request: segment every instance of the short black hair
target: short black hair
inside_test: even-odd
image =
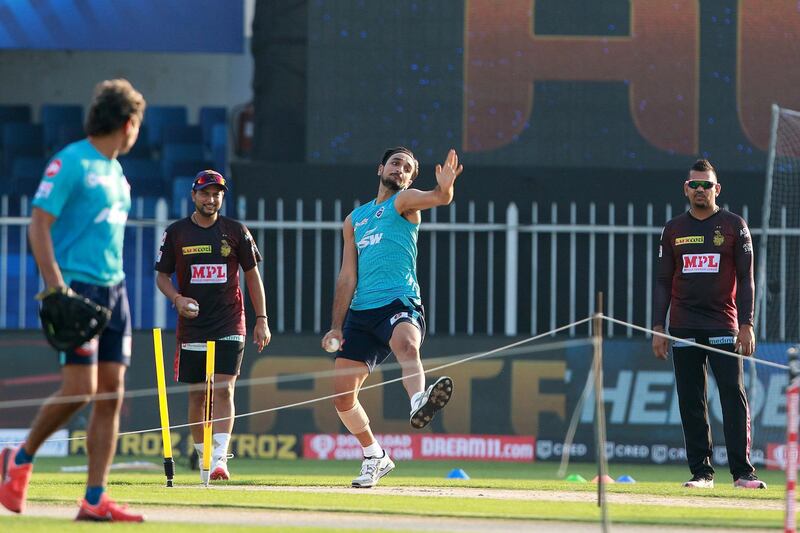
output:
[[[87,115],[85,126],[86,134],[92,136],[108,135],[122,128],[131,117],[136,116],[142,122],[146,103],[141,93],[135,89],[127,79],[114,79],[101,82],[95,87],[94,97]]]
[[[709,172],[707,171],[713,172],[716,177],[716,172],[712,164],[706,159],[699,159],[690,167],[690,171]]]
[[[381,160],[381,165],[385,166],[391,156],[397,153],[403,153],[409,155],[412,159],[414,163],[414,168],[412,174],[412,180],[418,176],[419,172],[419,163],[411,150],[405,147],[401,146],[396,146],[398,147],[390,148],[385,151]]]

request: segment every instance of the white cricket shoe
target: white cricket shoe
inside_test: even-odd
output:
[[[383,457],[373,457],[365,458],[362,464],[360,475],[352,481],[352,487],[359,488],[370,488],[376,485],[381,478],[386,475],[396,466],[385,451]]]
[[[233,457],[233,453],[219,456],[214,455],[212,458],[212,466],[210,476],[210,480],[230,480],[230,474],[227,465],[227,460]]]
[[[453,393],[453,382],[451,378],[444,376],[436,380],[418,399],[415,406],[411,411],[410,420],[411,425],[416,429],[422,429],[429,425],[436,413],[447,405]]]
[[[710,489],[714,488],[714,482],[712,477],[700,475],[694,475],[689,481],[683,483],[683,487],[692,488]]]

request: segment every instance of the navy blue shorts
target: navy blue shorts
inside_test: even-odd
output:
[[[70,284],[71,289],[97,303],[110,309],[112,313],[108,324],[101,334],[72,351],[59,353],[60,361],[62,365],[74,364],[87,365],[95,364],[99,362],[117,362],[126,366],[130,365],[132,333],[131,316],[125,281],[118,284],[106,287],[75,281]]]
[[[394,327],[398,324],[405,322],[413,324],[420,330],[422,339],[424,340],[426,329],[423,305],[407,305],[398,299],[389,304],[378,308],[363,310],[349,310],[343,328],[344,345],[336,356],[350,360],[365,362],[371,373],[376,366],[385,360],[391,352],[389,344]]]

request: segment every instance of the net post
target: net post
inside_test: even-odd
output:
[[[596,302],[596,308],[593,318],[593,370],[595,382],[595,414],[596,418],[595,429],[596,453],[598,465],[597,490],[597,504],[601,511],[601,527],[604,532],[608,530],[608,517],[605,496],[605,480],[608,472],[605,453],[606,432],[605,421],[605,413],[603,396],[602,357],[602,325],[603,293],[598,291]]]
[[[798,457],[798,417],[800,393],[800,351],[796,345],[787,350],[789,366],[789,383],[786,390],[787,404],[786,410],[787,430],[787,440],[785,450],[786,496],[785,517],[784,528],[786,533],[796,533],[796,492]]]

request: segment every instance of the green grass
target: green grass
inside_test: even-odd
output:
[[[178,464],[175,488],[166,489],[162,472],[112,472],[109,490],[116,500],[138,506],[220,507],[249,509],[327,511],[357,513],[380,513],[387,516],[398,515],[546,520],[598,521],[601,513],[595,504],[583,502],[494,499],[487,492],[481,498],[432,497],[424,498],[411,495],[379,494],[365,490],[330,493],[248,490],[260,486],[295,486],[348,487],[360,464],[352,461],[287,461],[238,459],[230,462],[234,480],[224,484],[241,490],[208,490],[200,486],[198,473]],[[610,474],[614,477],[626,474],[637,480],[637,484],[614,484],[608,486],[608,492],[647,495],[666,498],[691,496],[708,502],[696,507],[611,503],[608,510],[611,520],[618,523],[707,526],[738,528],[757,527],[780,527],[783,522],[783,511],[754,509],[746,501],[772,500],[779,501],[784,498],[784,477],[782,472],[763,471],[758,474],[770,485],[768,490],[753,491],[733,489],[728,472],[717,472],[717,488],[709,491],[685,489],[679,485],[689,477],[686,467],[643,465],[611,465]],[[507,464],[503,463],[418,461],[398,463],[395,471],[380,482],[383,487],[464,487],[488,489],[596,492],[596,485],[589,483],[570,483],[556,478],[557,463]],[[83,464],[83,458],[38,459],[28,499],[33,502],[72,503],[82,495],[85,479],[84,473],[59,473],[59,466],[66,464]],[[0,515],[0,531],[23,525],[26,532],[51,529],[54,523],[51,519]],[[593,464],[573,464],[568,471],[590,479],[597,473]],[[740,508],[716,508],[713,501],[719,498],[737,498],[742,504]],[[470,480],[444,479],[448,471],[461,467],[471,476]],[[196,525],[176,523],[173,533]],[[296,528],[291,531],[334,531]],[[253,529],[243,525],[232,529]]]

